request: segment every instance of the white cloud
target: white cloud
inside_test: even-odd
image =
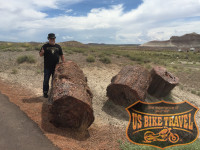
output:
[[[200,20],[190,19],[191,18],[200,17],[200,0],[169,0],[165,1],[161,0],[143,0],[143,3],[139,7],[128,12],[125,12],[123,4],[111,6],[108,8],[94,8],[85,16],[71,16],[69,15],[73,10],[69,8],[64,15],[51,18],[46,14],[42,12],[45,9],[58,9],[63,6],[61,4],[69,5],[83,1],[83,0],[30,0],[10,0],[4,1],[0,0],[0,12],[2,16],[7,16],[1,18],[0,25],[0,32],[8,34],[4,38],[0,37],[0,40],[12,40],[11,30],[16,33],[20,40],[41,41],[44,36],[46,41],[46,35],[49,32],[54,32],[60,35],[57,39],[61,41],[73,38],[75,40],[82,42],[93,42],[116,43],[143,43],[152,40],[167,40],[173,35],[180,35],[191,32],[195,32],[200,33]],[[29,36],[24,35],[28,32]]]
[[[30,4],[32,3],[33,4],[39,7],[44,7],[42,8],[46,7],[53,8],[58,8],[56,4],[57,0],[33,0],[35,1],[29,0]]]
[[[69,13],[73,11],[72,9],[68,9],[64,11],[67,13]]]
[[[74,38],[71,36],[62,36],[62,39],[65,40],[70,40]]]
[[[59,9],[59,5],[60,7],[63,3],[66,7],[68,4],[68,6],[73,4],[78,3],[84,0],[28,0],[29,2],[33,4],[38,6],[39,7],[47,7],[52,8]]]

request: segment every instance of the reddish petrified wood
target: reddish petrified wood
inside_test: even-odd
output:
[[[152,81],[148,89],[148,93],[153,96],[158,97],[158,98],[167,96],[174,87],[178,84],[179,80],[179,79],[166,70],[166,68],[158,66],[154,67],[151,71]]]
[[[128,66],[123,67],[119,73],[115,76],[112,78],[111,83],[107,88],[107,95],[109,98],[111,100],[116,104],[124,106],[128,106],[139,100],[140,100],[144,101],[146,97],[146,93],[150,83],[151,79],[150,72],[141,66],[137,65],[136,66],[132,66],[128,65]]]
[[[92,104],[92,100],[93,96],[87,84],[87,80],[83,73],[83,72],[78,66],[76,63],[69,61],[71,62],[61,63],[56,66],[54,77],[53,76],[52,88],[51,92],[50,97],[53,101],[53,104],[51,108],[51,121],[55,126],[60,127],[70,127],[75,128],[86,129],[93,123],[94,119]]]

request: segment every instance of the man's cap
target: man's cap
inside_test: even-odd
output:
[[[50,38],[56,38],[56,37],[54,33],[49,33],[47,38],[49,39]]]

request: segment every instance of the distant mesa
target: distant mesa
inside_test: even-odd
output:
[[[187,49],[192,49],[190,48],[196,49],[194,48],[199,49],[200,47],[200,34],[194,33],[193,31],[193,33],[182,35],[184,36],[172,36],[169,40],[165,41],[152,41],[145,43],[139,46],[146,47],[152,47],[163,48],[180,49],[186,50]]]

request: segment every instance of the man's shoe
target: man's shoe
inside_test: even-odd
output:
[[[44,98],[48,98],[48,94],[46,93],[44,93],[43,96]]]

